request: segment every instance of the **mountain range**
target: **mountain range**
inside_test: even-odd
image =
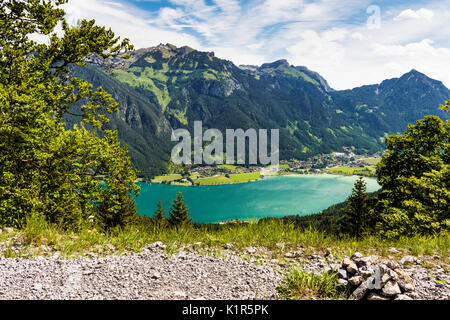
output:
[[[114,97],[119,104],[119,112],[112,116],[106,128],[118,130],[121,142],[127,145],[133,162],[143,176],[151,176],[166,171],[173,143],[170,139],[171,129],[186,128],[192,131],[194,120],[202,120],[204,129],[215,128],[223,131],[227,128],[280,129],[280,159],[305,159],[313,155],[342,151],[344,147],[354,147],[356,153],[370,154],[383,150],[385,137],[389,134],[403,132],[408,124],[432,113],[446,120],[449,116],[440,110],[439,105],[450,99],[450,90],[439,81],[434,80],[415,70],[410,71],[399,78],[386,80],[379,84],[368,85],[348,90],[333,90],[321,75],[303,66],[292,66],[284,59],[258,66],[248,65],[237,66],[230,61],[215,57],[214,52],[202,52],[186,46],[180,48],[170,44],[161,44],[155,47],[133,51],[130,59],[112,58],[108,60],[108,67],[98,67],[93,56],[89,65],[73,68],[73,74],[88,81],[96,87],[101,86]],[[72,124],[74,119],[66,118],[67,124]]]

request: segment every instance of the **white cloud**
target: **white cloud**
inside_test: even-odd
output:
[[[263,55],[259,54],[254,54],[245,49],[247,48],[217,47],[212,47],[207,51],[213,51],[217,57],[229,60],[235,63],[239,60],[239,64],[250,65],[261,65],[267,61]]]
[[[424,9],[426,8],[422,8],[416,11],[415,11],[411,9],[407,9],[401,12],[398,16],[393,19],[397,21],[408,19],[424,19],[429,21],[433,18],[434,14],[432,10]]]
[[[128,0],[72,0],[65,6],[71,24],[82,18],[95,18],[98,24],[109,26],[120,36],[129,38],[137,48],[146,47],[169,42],[178,46],[187,45],[200,50],[214,51],[218,57],[230,60],[237,64],[259,64],[285,58],[294,65],[303,65],[322,74],[335,89],[344,89],[371,83],[376,83],[390,77],[397,77],[413,68],[442,81],[450,88],[450,29],[447,24],[450,19],[450,0],[430,2],[423,9],[389,6],[381,7],[382,18],[380,28],[369,30],[366,25],[366,8],[374,2],[370,0],[318,0],[313,2],[305,0],[262,0],[246,3],[235,0],[216,0],[207,3],[203,0],[171,0],[172,5],[164,7],[156,12],[146,12],[129,5]]]
[[[197,48],[202,48],[201,43],[193,36],[184,32],[163,29],[149,23],[145,13],[129,6],[123,6],[119,3],[109,1],[95,0],[85,0],[81,1],[71,1],[63,7],[67,13],[66,17],[69,23],[74,24],[81,19],[95,19],[97,24],[111,27],[115,34],[124,38],[129,38],[134,45],[138,48],[153,46],[162,43],[172,43],[178,46],[187,45]]]
[[[364,37],[361,33],[357,32],[353,33],[351,36],[353,39],[362,40],[364,39]]]
[[[301,39],[295,44],[286,48],[291,57],[291,63],[298,65],[298,64],[306,66],[311,69],[316,70],[322,69],[320,70],[334,69],[341,64],[346,54],[346,48],[340,44],[337,40],[342,40],[346,33],[342,30],[327,31],[320,34],[313,30],[308,30],[300,34]]]
[[[323,31],[315,31],[308,38],[303,34],[289,37],[288,58],[293,64],[305,65],[320,73],[327,79],[331,86],[337,89],[345,89],[372,83],[378,83],[387,78],[398,77],[412,69],[416,69],[435,79],[443,81],[446,86],[450,88],[450,28],[446,25],[450,17],[450,11],[447,4],[430,4],[430,9],[421,9],[414,12],[423,18],[417,19],[392,19],[407,10],[393,10],[386,16],[382,16],[381,28],[370,30],[364,25],[345,25],[338,29],[334,28],[333,36],[327,36],[327,32],[333,29],[327,28]],[[428,20],[429,12],[434,12],[433,19]]]

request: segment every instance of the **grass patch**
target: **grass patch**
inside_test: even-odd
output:
[[[293,300],[319,298],[344,299],[343,288],[337,282],[338,278],[336,273],[325,273],[318,275],[300,270],[296,269],[289,272],[282,281],[284,283],[276,288],[282,297]]]
[[[191,180],[195,180],[199,179],[201,175],[198,173],[191,173],[189,177]]]
[[[362,158],[359,160],[363,161],[368,164],[376,166],[381,160],[381,158],[369,157],[365,157],[367,158]]]
[[[214,177],[209,177],[201,178],[196,181],[197,184],[202,185],[213,185],[230,184],[234,183],[233,180],[224,176],[212,176]]]
[[[229,176],[231,180],[235,183],[240,183],[258,180],[260,177],[260,173],[258,172],[253,172],[251,173],[234,174],[230,174]]]
[[[139,76],[136,75],[132,72],[128,72],[123,70],[115,70],[112,75],[119,81],[127,84],[135,88],[142,88],[151,91],[155,96],[164,113],[166,106],[170,103],[171,99],[166,84],[168,77],[164,74],[167,70],[167,65],[162,71],[158,70],[153,70],[153,68],[146,68],[140,71],[143,73]],[[138,71],[135,68],[134,71]]]
[[[182,175],[178,174],[167,174],[169,175],[164,175],[153,177],[155,178],[151,180],[151,182],[158,183],[169,182],[182,179]]]
[[[376,175],[376,168],[371,166],[366,166],[364,167],[336,167],[328,169],[328,173],[329,172],[333,174],[346,175],[357,175],[371,177],[375,177]]]
[[[259,172],[254,172],[252,173],[231,174],[227,176],[222,175],[210,177],[200,178],[196,180],[196,184],[203,185],[219,185],[224,184],[243,183],[257,180],[261,177]]]

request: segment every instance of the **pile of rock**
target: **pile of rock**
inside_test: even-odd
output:
[[[361,253],[356,253],[350,258],[345,258],[340,264],[337,270],[339,279],[339,283],[346,287],[351,298],[361,300],[361,299],[374,300],[410,300],[414,297],[415,285],[413,280],[406,273],[398,263],[390,260],[377,260],[377,256],[370,256],[364,257]]]

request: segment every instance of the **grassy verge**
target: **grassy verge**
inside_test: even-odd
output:
[[[329,248],[335,252],[350,255],[357,251],[367,254],[378,254],[382,256],[394,255],[388,250],[393,247],[400,250],[398,257],[408,254],[413,255],[439,255],[441,260],[447,262],[450,250],[450,238],[448,234],[442,234],[434,236],[420,236],[390,240],[381,239],[375,236],[368,236],[360,240],[353,238],[339,238],[321,231],[310,229],[303,230],[291,224],[285,224],[280,221],[273,220],[234,225],[205,225],[187,226],[176,229],[172,228],[159,229],[148,223],[134,224],[113,233],[105,233],[86,228],[76,233],[65,232],[54,226],[38,220],[29,222],[27,227],[23,230],[10,233],[0,233],[0,248],[3,242],[5,249],[18,245],[33,256],[41,255],[42,247],[49,248],[53,251],[59,251],[62,257],[72,257],[81,256],[89,252],[101,255],[105,255],[127,251],[139,251],[146,245],[160,240],[167,245],[168,250],[174,250],[188,244],[202,243],[205,247],[221,249],[225,244],[232,243],[234,249],[239,251],[249,246],[265,248],[275,256],[282,255],[301,246],[309,253],[325,252]]]

